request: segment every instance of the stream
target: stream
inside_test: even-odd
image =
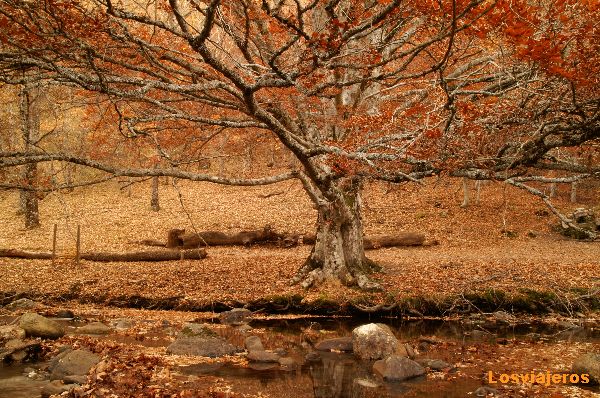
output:
[[[402,382],[386,382],[372,373],[373,361],[357,360],[352,353],[314,351],[313,342],[329,338],[351,335],[353,328],[371,321],[365,319],[345,318],[304,317],[283,319],[252,319],[249,324],[253,329],[245,332],[215,324],[216,332],[232,344],[242,347],[246,335],[258,334],[268,349],[279,349],[297,365],[285,370],[276,363],[251,363],[243,365],[228,361],[216,361],[181,365],[172,370],[192,382],[207,376],[221,379],[236,393],[257,396],[289,398],[301,397],[322,398],[404,397],[421,398],[455,398],[467,396],[481,386],[483,369],[459,369],[443,373],[439,372]],[[591,344],[597,352],[600,345],[600,329],[598,325],[552,324],[541,322],[518,323],[514,325],[490,323],[482,319],[468,318],[456,321],[380,319],[376,321],[389,325],[400,341],[411,343],[427,356],[453,363],[464,362],[468,364],[465,347],[483,347],[472,355],[481,355],[499,345],[514,345],[515,349],[534,341],[542,341],[545,347],[559,347],[582,343]],[[45,367],[45,361],[32,364],[0,364],[0,398],[38,398],[46,381],[31,379],[25,372]],[[147,328],[142,339],[135,335],[117,332],[95,338],[132,346],[150,347],[156,350],[168,346],[177,330],[166,321],[162,326]],[[87,321],[58,320],[67,330],[67,335],[75,333],[76,328]],[[0,317],[0,324],[10,324],[16,317]],[[585,387],[587,391],[600,392],[599,387]],[[136,324],[154,325],[150,321],[138,320]],[[428,347],[427,341],[439,342],[433,347]]]

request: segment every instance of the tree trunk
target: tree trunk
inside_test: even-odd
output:
[[[159,198],[159,178],[160,177],[156,176],[152,178],[151,200],[151,210],[156,212],[160,211]]]
[[[29,190],[21,190],[21,201],[25,224],[25,228],[29,229],[37,227],[40,225],[38,198],[35,191]],[[24,178],[26,186],[33,186],[37,176],[37,163],[31,163],[24,166]]]
[[[340,185],[335,200],[322,203],[318,206],[318,214],[316,240],[309,257],[292,282],[296,283],[301,282],[301,286],[307,288],[314,284],[319,284],[327,280],[340,281],[347,286],[356,285],[365,290],[379,290],[381,286],[369,279],[367,275],[381,269],[372,261],[366,258],[363,240],[363,230],[361,212],[360,187],[356,184],[344,189]]]
[[[470,200],[470,193],[469,182],[468,178],[464,177],[463,178],[462,182],[463,192],[463,201],[461,205],[460,206],[461,208],[465,208],[469,206]]]
[[[20,114],[22,134],[25,151],[29,151],[37,139],[40,125],[38,107],[33,103],[36,101],[37,89],[26,84],[22,89],[20,95]],[[35,191],[29,189],[25,189],[20,191],[20,200],[21,210],[24,216],[25,228],[29,229],[40,226],[38,203],[38,198]],[[29,188],[34,188],[37,178],[37,163],[31,163],[23,166],[22,179],[25,186]]]

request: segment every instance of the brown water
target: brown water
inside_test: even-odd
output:
[[[323,338],[350,335],[353,328],[370,321],[365,319],[347,318],[326,318],[317,317],[294,319],[256,319],[251,322],[252,328],[264,330],[260,335],[267,348],[283,348],[286,354],[296,360],[298,367],[290,371],[271,364],[256,364],[246,367],[229,363],[214,363],[180,367],[178,371],[191,378],[209,375],[221,378],[237,393],[286,398],[306,397],[315,398],[366,398],[370,397],[409,398],[452,398],[465,397],[481,385],[481,375],[474,377],[460,377],[454,380],[428,379],[424,377],[404,382],[385,382],[375,377],[371,371],[373,362],[357,360],[352,354],[320,352],[312,362],[304,361],[305,354],[312,350],[304,339],[307,331],[313,331]],[[540,323],[499,326],[483,322],[427,320],[403,322],[397,319],[377,320],[389,325],[404,342],[426,336],[434,336],[438,340],[462,343],[475,339],[473,330],[485,330],[484,339],[493,340],[499,338],[526,340],[530,338],[532,333],[547,341],[600,343],[600,329],[591,327],[558,327]],[[45,382],[35,381],[23,375],[24,365],[7,366],[3,364],[0,368],[0,398],[38,398]],[[146,335],[142,341],[132,337],[115,334],[95,338],[113,340],[123,344],[162,347],[169,345],[170,340],[166,331],[157,330]],[[243,345],[244,334],[234,329],[217,329],[229,341],[238,345]],[[70,334],[83,323],[61,320]]]

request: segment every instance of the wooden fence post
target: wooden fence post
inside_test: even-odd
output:
[[[57,236],[57,224],[55,223],[53,227],[53,235],[52,254],[52,264],[54,264],[56,258],[56,254]]]
[[[78,223],[77,227],[76,246],[76,265],[79,266],[80,260],[80,226]]]

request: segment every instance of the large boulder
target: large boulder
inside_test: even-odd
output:
[[[395,355],[391,355],[385,359],[376,361],[373,366],[373,371],[378,374],[386,380],[393,381],[400,381],[424,375],[426,373],[424,368],[416,362],[406,357]]]
[[[587,353],[578,357],[575,361],[572,367],[572,372],[579,375],[584,374],[588,374],[590,379],[590,384],[600,384],[600,353]]]
[[[400,345],[400,343],[387,325],[371,323],[357,327],[352,332],[352,346],[354,354],[360,358],[369,360],[374,359],[381,359],[396,353]]]
[[[249,319],[252,315],[252,313],[250,310],[243,308],[236,308],[229,311],[226,311],[219,314],[219,319],[220,323],[228,325],[237,326],[242,325],[248,323]]]
[[[55,339],[61,337],[66,333],[61,325],[54,321],[35,313],[24,313],[19,320],[19,325],[26,333],[28,337],[37,337]]]
[[[80,376],[87,375],[91,368],[97,364],[101,359],[98,355],[86,350],[78,349],[64,351],[58,360],[51,362],[49,367],[51,380],[63,380],[69,376],[75,375]]]

